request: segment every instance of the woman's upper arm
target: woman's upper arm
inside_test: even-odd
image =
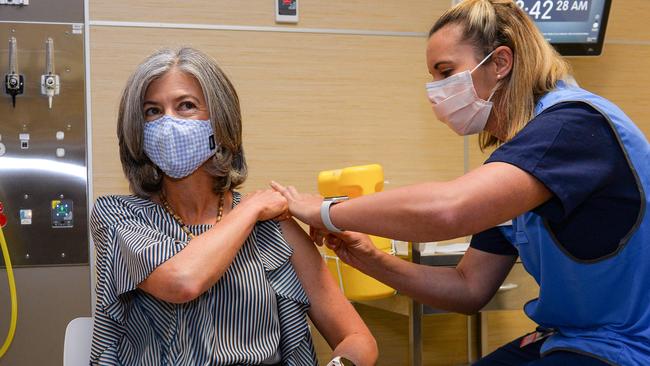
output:
[[[344,296],[332,278],[320,254],[309,237],[294,220],[286,220],[281,223],[283,235],[294,251],[291,261],[300,281],[304,288],[311,303],[310,318],[324,337],[333,348],[348,335],[355,334],[366,334],[371,337],[370,332],[363,321],[354,308]]]

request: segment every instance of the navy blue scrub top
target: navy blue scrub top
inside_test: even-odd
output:
[[[551,107],[533,119],[512,139],[495,150],[485,163],[502,162],[514,165],[532,175],[546,186],[553,194],[552,198],[532,211],[547,220],[550,231],[555,235],[559,244],[572,256],[581,260],[598,259],[617,250],[620,241],[631,229],[637,219],[641,205],[641,199],[637,184],[619,144],[605,117],[589,105],[581,102],[564,102]],[[504,255],[517,255],[517,251],[506,239],[498,228],[492,228],[472,236],[471,247],[486,252]]]

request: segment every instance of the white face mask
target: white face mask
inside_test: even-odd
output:
[[[491,111],[493,104],[490,100],[494,94],[494,90],[487,101],[478,97],[471,75],[477,69],[495,52],[491,51],[474,69],[458,73],[442,80],[426,83],[428,97],[432,104],[433,111],[438,119],[446,124],[455,132],[459,135],[469,135],[479,133],[484,129]]]

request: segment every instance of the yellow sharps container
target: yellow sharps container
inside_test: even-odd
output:
[[[319,193],[325,197],[340,196],[346,196],[353,198],[383,190],[384,179],[383,168],[377,164],[370,165],[356,166],[320,172],[318,178],[318,185]],[[395,290],[371,277],[366,275],[341,261],[332,250],[323,246],[323,256],[330,272],[341,288],[346,297],[351,300],[372,300],[391,296],[395,294]],[[391,239],[373,236],[369,236],[378,249],[390,254],[394,254]]]

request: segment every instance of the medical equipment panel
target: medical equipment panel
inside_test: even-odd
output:
[[[30,266],[88,264],[87,194],[84,41],[82,24],[40,24],[0,22],[0,67],[5,85],[0,103],[0,196],[5,234],[14,267]]]
[[[0,366],[16,366],[60,364],[63,357],[63,340],[67,324],[74,318],[90,316],[92,290],[89,261],[88,209],[87,154],[85,22],[84,0],[33,1],[0,0],[0,127],[0,225],[6,239],[0,267]]]

